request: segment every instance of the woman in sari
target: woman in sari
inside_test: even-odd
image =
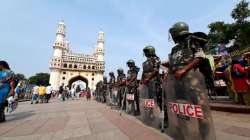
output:
[[[13,95],[14,93],[14,88],[13,75],[14,75],[12,71],[11,71],[9,66],[7,62],[5,61],[0,61],[0,122],[4,122],[5,120],[5,115],[4,111],[6,106],[7,106],[7,102],[6,100],[9,95]]]
[[[247,75],[247,70],[238,62],[240,61],[234,60],[232,62],[232,66],[231,70],[232,78],[234,86],[234,88],[237,94],[238,98],[238,103],[244,105],[246,104],[244,97],[245,93],[246,95],[248,91],[247,78],[248,80]]]

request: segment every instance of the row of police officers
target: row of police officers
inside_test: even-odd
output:
[[[96,86],[96,99],[101,102],[116,105],[127,113],[135,115],[143,122],[148,125],[163,130],[172,137],[177,140],[215,140],[215,134],[206,91],[205,75],[209,75],[211,71],[209,71],[210,66],[207,60],[204,52],[208,39],[206,34],[202,32],[198,32],[190,33],[188,25],[183,22],[178,22],[171,27],[169,31],[175,44],[169,55],[169,61],[162,63],[156,54],[154,46],[146,46],[143,50],[146,60],[142,65],[142,74],[141,81],[137,80],[137,76],[140,68],[136,66],[134,60],[128,60],[127,65],[129,69],[126,76],[122,68],[117,70],[118,75],[116,79],[113,72],[109,72],[110,79],[108,83],[107,77],[104,77],[103,81],[98,82]],[[166,67],[168,70],[166,74],[161,75],[159,71],[161,66]]]

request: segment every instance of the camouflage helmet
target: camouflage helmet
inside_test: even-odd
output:
[[[109,72],[109,75],[112,76],[114,75],[114,72],[110,71],[112,72]]]
[[[104,81],[108,79],[107,78],[105,75],[103,78]]]
[[[120,67],[117,71],[118,74],[124,73],[123,69],[121,68]]]
[[[127,65],[130,66],[128,65],[132,66],[135,66],[135,64],[134,60],[131,59],[127,61]]]
[[[155,56],[155,48],[153,46],[147,45],[149,46],[144,47],[143,51],[146,56]]]
[[[171,35],[175,42],[177,40],[174,40],[178,37],[188,34],[189,34],[189,26],[184,22],[178,22],[174,24],[169,30],[169,31]]]

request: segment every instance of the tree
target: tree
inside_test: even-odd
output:
[[[249,40],[250,42],[250,22],[246,21],[248,22],[245,22],[241,24],[236,24],[234,28],[235,28],[235,44],[237,44],[237,46],[245,47],[249,47],[250,43]]]
[[[237,22],[235,23],[242,24],[243,24],[250,15],[250,10],[248,9],[248,5],[249,3],[244,0],[241,1],[241,2],[237,4],[235,8],[233,10],[231,14],[232,18]]]
[[[47,86],[49,83],[49,79],[50,75],[47,73],[38,73],[34,76],[31,76],[29,79],[29,83],[31,84],[42,85]]]
[[[208,35],[211,40],[213,43],[214,44],[225,43],[225,44],[229,42],[230,40],[234,38],[235,34],[234,36],[234,29],[232,25],[230,24],[225,24],[224,22],[218,21],[219,22],[215,22],[208,25],[208,27],[210,30]]]
[[[250,41],[250,22],[246,20],[250,15],[250,10],[248,9],[248,5],[249,3],[244,0],[241,1],[241,2],[237,4],[235,8],[232,10],[231,15],[232,17],[235,21],[235,23],[225,23],[220,21],[209,24],[208,28],[210,29],[208,36],[214,46],[215,45],[222,43],[226,44],[230,42],[229,41],[234,39],[235,40],[234,45],[241,47],[248,47],[250,44],[249,39]]]
[[[26,80],[26,78],[24,74],[17,73],[16,75],[15,73],[15,77],[19,80]]]
[[[237,29],[236,31],[235,40],[236,38],[235,45],[239,46],[244,47],[245,47],[249,45],[250,34],[250,26],[249,28],[250,22],[246,20],[250,15],[250,11],[248,7],[249,3],[244,0],[241,1],[241,2],[237,4],[235,8],[233,10],[231,14],[232,18],[236,21],[235,28]]]

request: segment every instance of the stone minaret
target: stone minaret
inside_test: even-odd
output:
[[[104,73],[105,69],[104,56],[104,32],[99,32],[98,35],[97,44],[95,50],[94,55],[96,58],[97,63],[96,64],[97,73],[96,74],[97,76],[95,77],[97,77],[95,81],[95,84],[101,80],[103,80]]]
[[[56,38],[55,42],[53,46],[54,52],[53,51],[53,56],[50,62],[50,71],[51,69],[50,78],[50,84],[51,84],[53,88],[58,89],[60,85],[60,80],[61,68],[60,70],[62,63],[62,57],[63,53],[67,52],[69,48],[67,43],[65,43],[65,25],[63,21],[60,21],[57,28],[56,34]]]

